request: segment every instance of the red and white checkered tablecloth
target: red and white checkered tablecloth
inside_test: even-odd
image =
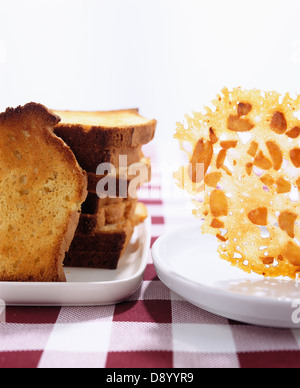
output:
[[[257,368],[300,367],[300,331],[275,329],[251,326],[228,320],[208,313],[188,303],[165,287],[157,277],[150,254],[142,286],[129,300],[118,305],[93,307],[6,307],[6,323],[0,323],[0,368],[7,368],[95,368]],[[176,225],[194,222],[192,218],[178,200],[164,201],[154,196],[146,201],[152,220],[152,245],[162,233]],[[152,184],[152,193],[161,189],[154,173]]]

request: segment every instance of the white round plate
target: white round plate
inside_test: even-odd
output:
[[[157,273],[162,282],[170,289],[189,302],[209,312],[226,318],[245,323],[262,326],[284,328],[300,328],[300,284],[293,280],[285,278],[265,278],[259,275],[245,273],[241,270],[232,266],[229,262],[220,259],[217,250],[217,242],[214,236],[201,234],[200,227],[194,226],[174,231],[158,239],[152,248],[152,255]]]

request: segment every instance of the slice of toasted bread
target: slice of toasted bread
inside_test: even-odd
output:
[[[120,260],[129,244],[135,228],[137,225],[145,221],[148,216],[148,212],[146,207],[143,203],[138,203],[135,211],[132,217],[128,220],[118,224],[105,227],[94,236],[90,236],[86,239],[82,235],[81,240],[76,242],[76,249],[72,249],[66,254],[65,263],[65,267],[75,267],[111,269],[116,269]],[[105,240],[107,244],[105,249],[93,249],[96,245],[97,239],[99,242],[99,246],[104,247]]]
[[[90,235],[96,233],[102,229],[105,225],[109,225],[119,223],[125,218],[127,219],[132,217],[135,211],[137,200],[132,200],[130,201],[126,201],[119,203],[106,206],[100,209],[98,213],[94,215],[85,214],[81,214],[79,224],[77,229],[76,234]]]
[[[21,281],[48,282],[65,281],[65,277],[62,263],[78,225],[80,208],[87,195],[87,180],[86,175],[79,166],[74,155],[64,142],[53,133],[53,128],[61,119],[41,105],[32,103],[14,109],[10,108],[4,113],[0,114],[0,210],[1,214],[0,227],[0,281]]]
[[[132,234],[135,226],[143,222],[148,216],[147,208],[144,204],[138,203],[135,209],[135,211],[131,218],[125,218],[116,224],[106,225],[90,235],[76,234],[70,247],[69,252],[83,251],[100,252],[113,252],[123,250],[125,245],[128,240],[128,236]]]
[[[89,112],[56,111],[55,113],[62,119],[61,123],[56,126],[55,133],[65,141],[71,148],[80,146],[85,148],[91,152],[91,148],[100,148],[104,149],[111,148],[117,148],[138,147],[149,143],[154,138],[157,122],[156,120],[149,120],[139,115],[138,109],[129,110]]]
[[[90,235],[75,235],[70,247],[69,252],[83,251],[102,252],[115,252],[123,249],[128,235],[133,232],[133,228],[132,224],[129,220],[125,220],[113,225],[106,225],[99,231]]]
[[[99,175],[92,173],[88,173],[88,189],[89,193],[97,193],[101,198],[103,194],[111,198],[121,197],[125,199],[136,198],[138,197],[138,190],[145,184],[151,181],[151,160],[148,158],[142,158],[139,162],[132,165],[115,169],[115,171],[106,175]],[[102,180],[103,184],[100,184]]]
[[[131,221],[134,227],[135,227],[144,222],[148,217],[148,210],[146,206],[146,205],[141,202],[138,202],[134,213],[131,218]]]
[[[78,162],[83,169],[88,172],[95,173],[99,165],[106,163],[112,164],[116,169],[122,166],[122,162],[126,159],[127,165],[129,165],[139,162],[143,157],[142,147],[120,148],[115,148],[105,149],[93,147],[89,149],[88,154],[86,147],[79,146],[73,145],[72,150]]]
[[[127,223],[123,231],[125,239],[123,243],[117,250],[109,251],[106,250],[102,251],[70,251],[66,254],[65,261],[65,266],[68,267],[95,268],[100,269],[108,269],[112,270],[117,269],[119,261],[122,257],[126,250],[129,244],[134,232],[134,227],[131,223]],[[115,239],[119,235],[120,231],[117,231]]]
[[[102,210],[103,207],[111,206],[113,205],[126,203],[128,201],[133,201],[136,199],[128,198],[130,199],[118,198],[110,198],[100,199],[97,195],[97,194],[92,193],[88,193],[87,199],[86,200],[82,205],[82,214],[89,215],[95,215],[99,214]]]

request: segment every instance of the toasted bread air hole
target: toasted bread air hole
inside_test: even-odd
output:
[[[238,142],[236,141],[221,141],[220,144],[220,146],[226,150],[228,150],[232,148],[235,148],[237,146]]]
[[[274,142],[272,141],[270,141],[266,143],[268,149],[273,163],[273,168],[278,171],[279,170],[280,170],[283,163],[283,154],[279,146]]]
[[[291,160],[295,167],[298,168],[300,167],[300,148],[296,148],[292,150],[291,149],[290,154]]]

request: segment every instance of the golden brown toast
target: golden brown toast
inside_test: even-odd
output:
[[[86,175],[79,166],[72,152],[61,139],[54,135],[53,128],[61,119],[41,105],[32,103],[14,109],[10,108],[0,115],[0,210],[1,214],[0,227],[0,281],[23,281],[46,282],[66,281],[63,269],[63,261],[78,225],[80,208],[87,195],[87,180]]]
[[[72,267],[86,267],[93,268],[116,269],[119,261],[124,253],[129,244],[134,231],[134,227],[145,221],[148,216],[148,212],[146,206],[139,202],[134,213],[129,219],[126,219],[114,225],[109,225],[102,228],[96,233],[86,236],[76,236],[69,251],[66,255],[65,266]]]
[[[89,193],[97,193],[101,198],[103,194],[112,198],[120,197],[128,199],[133,198],[137,198],[138,194],[138,189],[142,187],[145,184],[151,181],[151,177],[152,173],[151,168],[151,160],[148,158],[142,158],[139,162],[127,167],[121,167],[106,175],[99,175],[92,173],[88,173],[88,189]]]
[[[111,148],[107,149],[92,147],[89,150],[87,155],[87,147],[77,146],[73,144],[72,150],[78,162],[83,169],[88,172],[95,173],[97,169],[100,164],[108,163],[113,165],[117,169],[122,166],[121,162],[126,157],[127,166],[139,162],[143,157],[142,147],[120,148]]]
[[[137,200],[132,200],[128,201],[124,201],[120,203],[113,204],[102,207],[97,214],[92,215],[88,214],[81,214],[79,224],[77,229],[76,234],[81,234],[86,235],[93,234],[101,230],[104,226],[118,223],[124,219],[132,218],[137,204]]]
[[[139,115],[137,108],[132,110],[107,111],[91,112],[58,111],[54,112],[62,119],[55,129],[55,133],[65,141],[71,148],[80,146],[86,148],[90,153],[92,148],[100,148],[104,149],[113,148],[119,148],[138,147],[149,143],[154,138],[157,122],[156,120],[149,120]]]

